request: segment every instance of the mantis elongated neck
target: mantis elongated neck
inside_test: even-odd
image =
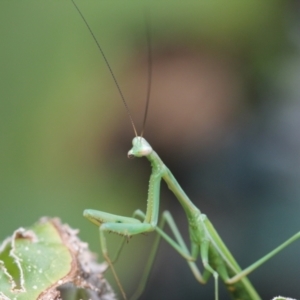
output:
[[[162,178],[164,179],[167,184],[169,189],[173,192],[185,211],[188,217],[195,217],[195,215],[200,214],[199,210],[192,202],[183,190],[171,172],[164,163],[148,142],[144,138],[140,137],[135,137],[133,140],[133,145],[132,149],[128,153],[128,157],[141,157],[145,156],[151,163],[152,171],[149,184],[148,197],[146,219],[149,222],[153,222],[157,221],[158,216],[159,202],[159,194],[160,182]]]

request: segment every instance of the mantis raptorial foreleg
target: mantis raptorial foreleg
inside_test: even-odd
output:
[[[113,232],[128,238],[133,235],[151,231],[153,231],[153,227],[149,224],[143,223],[139,220],[135,218],[126,217],[118,215],[111,214],[99,211],[93,210],[85,210],[84,215],[88,219],[95,224],[99,226],[99,232],[101,248],[102,253],[104,257],[111,269],[118,285],[120,289],[124,299],[126,299],[126,295],[118,277],[113,266],[112,260],[110,259],[107,246],[105,234],[107,232]],[[117,256],[118,256],[119,251],[118,249]],[[120,249],[123,243],[122,241]]]

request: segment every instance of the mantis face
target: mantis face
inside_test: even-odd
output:
[[[151,146],[143,137],[138,136],[134,138],[132,142],[133,146],[131,150],[128,153],[128,158],[140,157],[147,156],[152,153],[153,150]]]

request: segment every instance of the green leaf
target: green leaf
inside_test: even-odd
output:
[[[100,300],[100,295],[107,291],[111,293],[113,300],[114,296],[104,279],[104,288],[95,283],[95,279],[92,284],[89,280],[93,275],[93,269],[101,282],[101,275],[104,271],[105,267],[96,264],[93,256],[88,250],[86,244],[81,242],[77,236],[77,231],[73,230],[67,225],[62,225],[58,219],[43,219],[26,230],[22,228],[16,230],[11,237],[7,238],[0,247],[0,300],[21,300],[44,299],[55,299],[60,296],[60,291],[56,289],[66,283],[71,283],[74,287],[84,288],[88,290],[97,291]]]

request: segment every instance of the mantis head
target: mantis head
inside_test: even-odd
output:
[[[132,142],[133,146],[129,152],[128,153],[128,158],[130,158],[148,156],[153,150],[151,146],[143,137],[138,136],[134,138]]]

